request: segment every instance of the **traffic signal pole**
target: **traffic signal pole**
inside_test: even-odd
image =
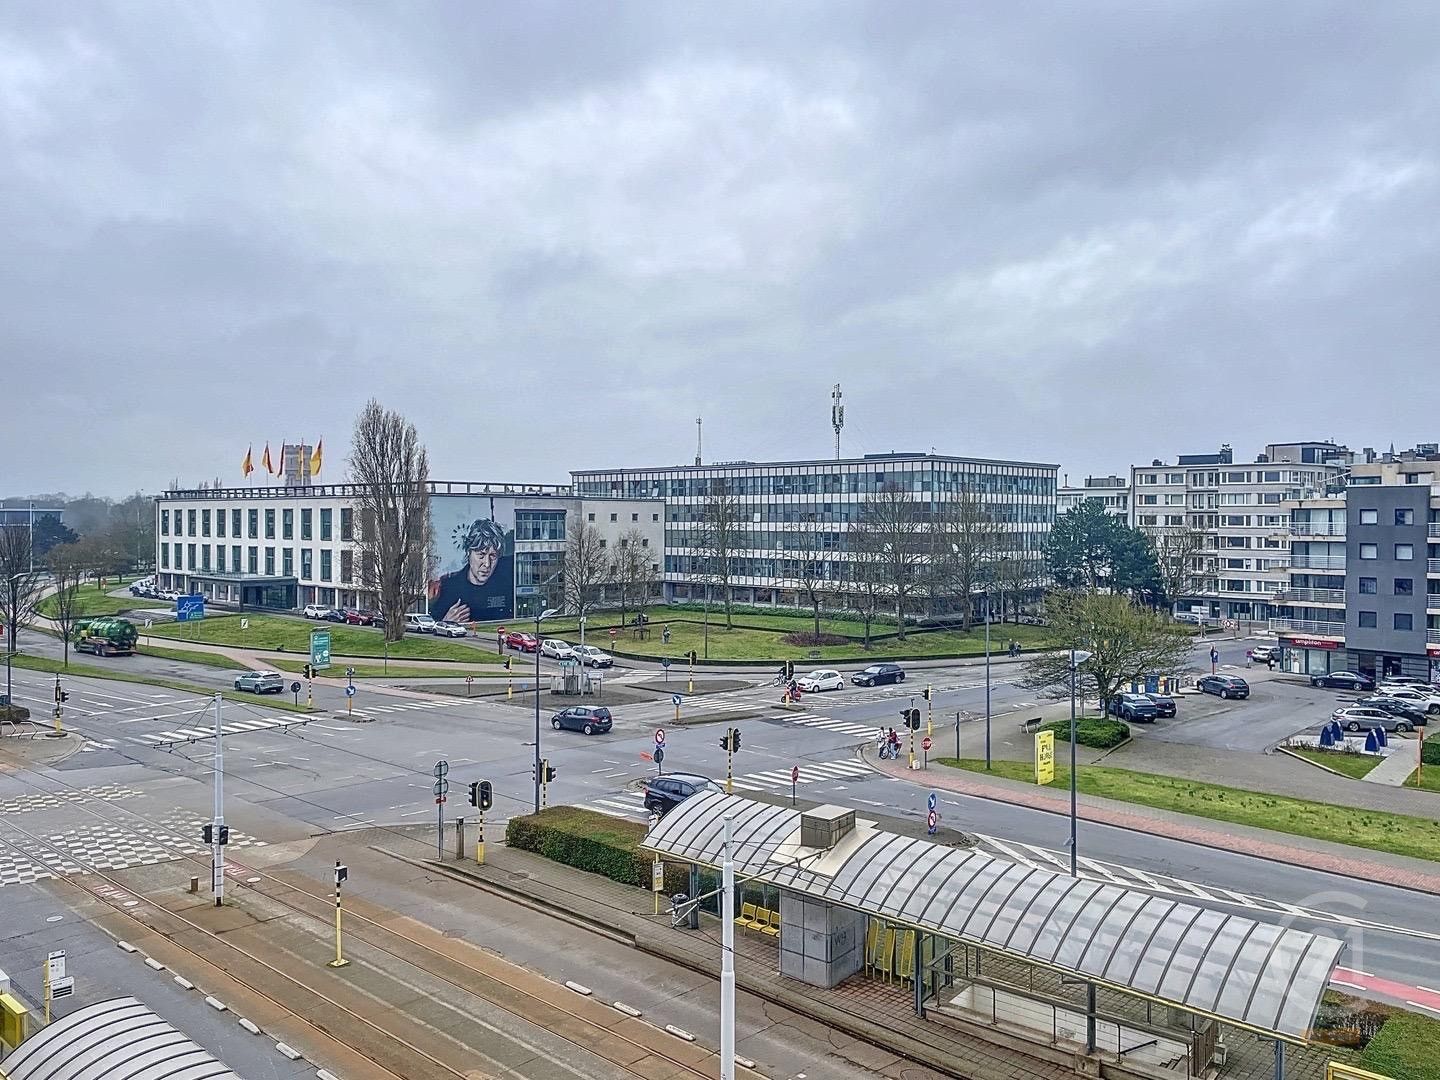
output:
[[[735,1080],[735,981],[734,958],[734,870],[732,848],[733,821],[730,813],[723,817],[724,833],[724,849],[722,865],[722,892],[721,905],[722,947],[720,1021],[720,1080]]]
[[[223,803],[223,740],[221,712],[223,696],[217,691],[214,696],[214,752],[213,756],[214,798],[212,829],[212,892],[215,906],[222,906],[224,893],[224,846],[222,842],[224,826]]]

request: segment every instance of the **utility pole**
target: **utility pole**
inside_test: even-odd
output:
[[[722,898],[721,905],[722,945],[720,1030],[720,1080],[735,1080],[735,981],[734,958],[734,869],[732,848],[733,818],[730,813],[723,817],[724,833],[724,849],[722,867]]]
[[[697,441],[695,461],[695,465],[698,467],[702,465],[702,431],[703,419],[697,416],[696,421],[697,427]]]
[[[985,733],[985,767],[988,772],[991,767],[991,693],[990,622],[991,616],[990,595],[987,587],[985,595],[985,690],[986,694]]]
[[[223,751],[221,710],[222,706],[222,695],[217,691],[214,696],[214,759],[213,763],[214,785],[214,802],[212,828],[212,891],[215,906],[222,906],[224,890],[224,848],[225,832],[223,808]]]
[[[832,425],[835,437],[835,457],[838,462],[841,456],[841,432],[844,425],[844,411],[843,398],[840,384],[836,383],[833,388],[832,395]]]

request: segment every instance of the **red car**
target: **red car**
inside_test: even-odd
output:
[[[530,633],[511,631],[504,636],[504,643],[507,648],[529,653],[538,651],[539,643],[536,637]]]
[[[367,612],[357,609],[345,609],[344,612],[345,623],[352,625],[369,625],[371,620]]]

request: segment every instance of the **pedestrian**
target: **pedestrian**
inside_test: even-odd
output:
[[[1275,657],[1272,653],[1267,659],[1267,670],[1273,671],[1275,667],[1276,661]]]
[[[662,627],[662,642],[665,644],[669,644],[671,639],[671,633],[668,624],[664,624]]]

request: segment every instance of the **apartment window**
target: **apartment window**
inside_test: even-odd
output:
[[[275,562],[275,548],[268,545],[265,549],[264,565],[265,563],[265,574],[272,577],[275,573],[276,560]]]
[[[1262,473],[1262,482],[1269,483],[1280,483],[1281,475],[1279,471],[1266,471]]]
[[[234,508],[231,512],[231,528],[230,535],[234,538],[240,538],[242,534],[242,511]]]
[[[1378,594],[1378,579],[1371,577],[1359,577],[1358,593],[1366,595],[1373,595]]]
[[[208,508],[201,512],[201,532],[202,536],[209,537],[211,534],[211,512]]]
[[[1359,547],[1359,557],[1363,560],[1373,560],[1378,558],[1378,545],[1371,543],[1362,543]]]
[[[247,536],[251,539],[257,539],[259,532],[259,513],[258,508],[248,510],[247,517]]]
[[[342,507],[340,511],[340,537],[342,541],[352,541],[354,538],[353,525],[353,509],[349,507]],[[347,577],[343,580],[349,580]]]
[[[200,545],[200,549],[202,564],[202,569],[207,572],[211,570],[211,553],[210,544]]]
[[[599,542],[600,549],[605,549],[607,545],[607,542],[605,538],[601,538]]]
[[[353,551],[346,549],[342,549],[340,553],[340,580],[344,583],[348,583],[353,581]],[[342,526],[344,512],[342,509]]]
[[[226,569],[226,549],[224,545],[217,544],[215,547],[215,568],[217,572],[224,573]],[[223,515],[221,515],[219,520],[223,520]]]
[[[333,557],[331,548],[320,549],[320,580],[324,581],[328,581],[332,580],[332,572],[333,566],[332,561]]]
[[[1412,544],[1396,544],[1394,547],[1394,559],[1398,561],[1406,561],[1413,560],[1414,556],[1414,549]]]
[[[322,508],[319,513],[320,523],[320,535],[319,540],[327,542],[333,540],[332,509],[328,508]]]
[[[313,524],[313,510],[310,508],[302,508],[301,513],[301,540],[308,540],[312,539]]]
[[[1374,525],[1378,523],[1378,510],[1374,509],[1360,509],[1360,525]]]
[[[1414,514],[1413,510],[1408,508],[1402,509],[1397,508],[1394,512],[1395,521],[1395,525],[1400,526],[1409,526],[1414,524]]]
[[[594,513],[587,513],[587,522],[595,522],[595,517]]]
[[[289,540],[293,539],[294,527],[294,513],[293,509],[282,509],[282,539]]]
[[[648,549],[648,538],[641,538],[641,546]]]
[[[1413,628],[1413,616],[1409,613],[1394,613],[1393,618],[1393,629],[1397,631],[1411,631]]]
[[[222,538],[226,536],[226,518],[225,511],[221,510],[217,510],[215,514],[215,535]]]
[[[309,548],[304,548],[300,550],[301,562],[300,578],[307,580],[313,580],[313,550]]]
[[[618,513],[610,513],[610,521],[613,523],[618,521]]]
[[[161,567],[168,569],[170,565],[169,548],[169,544],[160,544]]]
[[[1394,580],[1394,595],[1399,596],[1412,596],[1414,591],[1413,588],[1413,580],[1408,578],[1398,578]]]
[[[272,508],[267,508],[264,513],[264,538],[271,540],[275,539],[275,510]]]
[[[1358,626],[1362,628],[1377,628],[1377,613],[1373,611],[1362,611],[1358,611]]]
[[[639,522],[639,513],[632,513],[631,518],[632,522]]]
[[[242,572],[241,552],[242,552],[241,546],[237,545],[232,545],[231,550],[231,562],[232,572],[237,574]]]
[[[183,554],[182,545],[178,542],[173,545],[174,549],[174,568],[181,571],[184,567],[183,560]]]
[[[196,544],[188,544],[187,551],[188,560],[186,564],[191,571],[197,570],[197,565]]]
[[[197,533],[196,525],[197,519],[197,511],[193,509],[187,511],[188,535],[194,537]]]
[[[282,549],[282,574],[285,576],[293,576],[294,570],[294,548],[286,548]]]
[[[652,522],[657,522],[661,519],[659,513],[652,513]]]
[[[247,555],[248,565],[248,572],[253,575],[258,574],[259,556],[259,550],[257,545],[252,545],[248,547]]]

